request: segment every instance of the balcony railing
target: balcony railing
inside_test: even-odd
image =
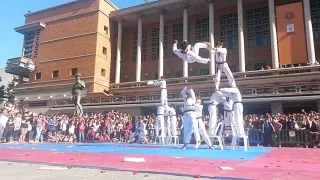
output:
[[[320,91],[320,83],[311,83],[309,84],[304,84],[288,85],[270,86],[250,88],[240,89],[243,99],[266,98],[273,99],[279,97],[303,96],[310,95],[319,95]],[[82,100],[82,104],[85,105],[117,104],[140,103],[149,103],[160,102],[160,94],[140,94],[142,95],[120,96],[112,96],[100,98],[90,98]],[[197,97],[199,97],[204,100],[209,100],[212,94],[212,91],[208,90],[201,91],[195,92]],[[182,101],[181,95],[177,92],[173,93],[168,92],[168,100],[171,102]],[[65,106],[74,105],[73,101],[65,99],[67,100],[55,100],[55,106]],[[291,98],[294,99],[294,97]]]
[[[313,72],[319,72],[320,70],[320,65],[315,65],[317,66],[306,66],[289,68],[285,68],[266,70],[249,71],[243,72],[239,72],[233,73],[234,77],[236,81],[250,79],[261,78],[265,78],[280,77],[285,75],[288,76],[288,75],[297,76],[308,73]],[[207,75],[205,76],[198,76],[174,78],[170,78],[166,79],[167,85],[181,83],[197,83],[212,82],[215,76],[213,75]],[[138,82],[127,82],[116,84],[110,84],[110,87],[114,89],[128,88],[147,87],[147,82],[149,81],[142,81]],[[226,79],[226,77],[222,75],[222,79]]]
[[[8,60],[6,64],[6,68],[5,69],[6,73],[10,73],[11,74],[25,77],[29,77],[29,73],[34,71],[35,67],[35,66],[32,60],[28,58],[24,57],[19,57],[15,58],[9,59]]]

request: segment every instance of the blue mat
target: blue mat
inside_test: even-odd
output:
[[[194,149],[192,145],[186,150],[179,149],[182,146],[164,146],[160,145],[120,144],[108,144],[96,143],[94,144],[28,144],[24,145],[18,144],[1,144],[0,149],[7,148],[17,149],[36,150],[52,150],[68,152],[82,152],[105,153],[125,154],[148,155],[171,156],[179,157],[200,158],[210,159],[233,160],[251,160],[256,158],[273,150],[273,148],[267,148],[251,147],[247,152],[242,148],[235,150],[230,150],[230,147],[223,151],[219,149],[211,150],[207,149],[206,146],[201,147],[198,149]]]

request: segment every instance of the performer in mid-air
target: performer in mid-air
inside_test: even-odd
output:
[[[176,40],[174,40],[173,48],[173,52],[180,58],[185,61],[189,63],[193,63],[196,62],[206,64],[211,60],[208,58],[203,58],[199,56],[199,50],[202,48],[206,49],[209,51],[213,50],[212,49],[207,43],[196,43],[192,49],[191,51],[191,45],[188,44],[187,41],[184,41],[180,44],[181,48],[182,49],[178,49],[178,41]]]
[[[192,136],[192,133],[194,133],[195,138],[196,142],[200,141],[200,137],[198,129],[198,124],[196,119],[195,108],[194,103],[195,105],[196,99],[195,94],[193,90],[193,89],[185,87],[181,92],[181,95],[184,101],[184,105],[183,109],[184,113],[184,119],[183,123],[184,131],[183,129],[184,139],[184,144],[182,148],[182,149],[186,149],[188,144],[189,144]]]
[[[198,124],[199,132],[202,137],[205,141],[208,146],[209,149],[214,149],[211,142],[206,130],[205,125],[202,118],[203,107],[201,99],[198,98],[196,101],[195,106],[194,104],[195,108],[196,117]],[[201,141],[198,141],[195,148],[197,148],[201,145]]]
[[[227,53],[227,49],[225,48],[223,48],[223,43],[219,42],[215,45],[217,46],[211,50],[211,54],[212,53],[215,55],[216,65],[215,85],[215,89],[218,90],[219,90],[221,75],[221,71],[224,72],[227,77],[228,80],[231,87],[236,87],[236,84],[232,73],[227,63],[226,59]],[[209,47],[210,45],[210,43],[206,43],[208,44]]]
[[[162,106],[166,106],[168,105],[167,92],[166,86],[166,82],[163,76],[162,77],[161,75],[160,80],[156,81],[154,81],[154,85],[157,86],[159,86],[161,89],[161,104]]]

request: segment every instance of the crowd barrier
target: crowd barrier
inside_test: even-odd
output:
[[[295,147],[301,145],[305,146],[306,147],[314,145],[315,142],[319,133],[315,133],[308,130],[284,130],[286,129],[276,132],[270,134],[270,136],[272,140],[272,145],[282,147],[282,146],[289,147]],[[250,145],[259,146],[263,144],[264,142],[264,137],[269,135],[262,133],[262,131],[260,130],[250,129],[250,130],[246,132],[248,136]],[[156,142],[156,136],[155,129],[148,129],[147,134],[148,138],[154,142],[155,140]],[[182,141],[183,143],[183,136],[180,132],[182,131],[178,130],[178,135],[181,143]],[[243,144],[243,139],[240,139],[238,143]]]
[[[317,139],[318,133],[315,133],[308,130],[281,130],[281,131],[274,133],[274,139],[275,145],[280,147],[285,146],[296,146],[303,145],[308,148],[309,146],[313,146],[315,142]]]

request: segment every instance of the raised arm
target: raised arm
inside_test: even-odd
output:
[[[158,80],[156,81],[154,81],[154,85],[157,86],[161,86],[162,84],[162,82]]]
[[[217,50],[217,54],[218,53],[225,55],[227,55],[227,49],[225,48],[217,48],[216,52]]]
[[[189,92],[191,97],[195,102],[196,100],[196,98],[195,93],[193,89],[189,89]]]
[[[188,88],[187,87],[183,87],[185,88],[181,91],[181,96],[184,98],[186,96]]]

